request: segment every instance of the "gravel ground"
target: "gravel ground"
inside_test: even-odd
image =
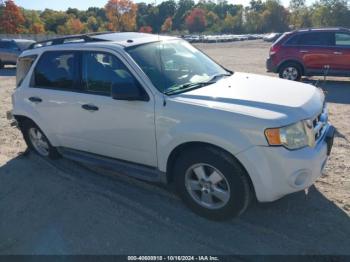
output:
[[[253,205],[244,215],[231,221],[219,223],[208,221],[193,214],[185,208],[179,199],[165,188],[78,164],[68,160],[47,161],[33,154],[22,154],[26,148],[19,132],[10,126],[4,113],[11,108],[11,97],[15,84],[15,68],[0,69],[0,254],[204,254],[350,254],[350,219],[350,183],[348,174],[350,170],[350,78],[331,79],[321,85],[328,93],[327,98],[330,110],[330,119],[337,129],[337,135],[332,153],[322,178],[307,193],[301,192],[293,194],[273,203]],[[198,44],[197,46],[226,67],[238,71],[266,74],[264,64],[268,51],[268,44],[258,41],[246,41],[227,44]],[[304,81],[312,82],[316,79],[304,79]]]

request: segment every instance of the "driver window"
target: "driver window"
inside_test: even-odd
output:
[[[125,87],[125,83],[131,83],[135,81],[133,76],[122,62],[114,56],[106,53],[98,52],[84,52],[82,56],[82,76],[84,85],[84,89],[89,92],[104,95],[110,95],[112,85],[117,84],[122,82]]]

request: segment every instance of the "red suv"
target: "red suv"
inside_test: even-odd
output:
[[[326,74],[332,76],[350,76],[350,30],[345,28],[326,28],[322,29],[311,29],[299,30],[283,34],[271,47],[269,57],[266,63],[267,71],[272,72],[279,73],[280,78],[292,80],[300,80],[302,76],[318,76]]]

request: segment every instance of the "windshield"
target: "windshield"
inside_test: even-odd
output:
[[[175,91],[185,91],[191,88],[197,88],[205,85],[205,83],[209,84],[221,77],[232,74],[232,72],[227,71],[208,57],[187,42],[182,40],[169,40],[167,41],[163,41],[145,44],[133,47],[127,49],[127,51],[150,79],[155,87],[160,91],[167,94],[173,93]]]

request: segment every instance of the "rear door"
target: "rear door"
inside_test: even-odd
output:
[[[335,32],[335,44],[331,61],[331,68],[335,71],[334,73],[338,75],[350,75],[350,33],[344,32]]]
[[[313,74],[323,74],[330,66],[330,61],[332,57],[333,53],[333,49],[334,37],[331,32],[318,32],[312,31],[301,34],[298,41],[299,47],[299,53],[307,72]]]

